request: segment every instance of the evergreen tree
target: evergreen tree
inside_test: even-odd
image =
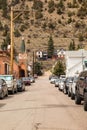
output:
[[[77,46],[77,49],[82,49],[79,43]]]
[[[21,47],[21,53],[25,53],[25,43],[24,38],[22,38]]]
[[[2,51],[3,50],[7,50],[7,48],[10,43],[10,37],[8,33],[5,39],[4,38],[1,46]]]
[[[8,33],[6,37],[6,41],[7,45],[9,45],[11,41],[10,38],[10,34]]]
[[[8,13],[7,8],[7,0],[3,0],[2,3],[3,14],[3,18],[4,16],[6,19],[7,15],[7,11]]]
[[[41,69],[42,71],[42,67],[41,63],[37,62],[35,62],[34,65],[34,73],[40,76],[41,74],[42,76],[42,72]]]
[[[65,73],[65,68],[63,62],[59,60],[55,66],[53,70],[53,74],[57,75],[58,76],[66,74]]]
[[[72,49],[75,50],[75,43],[73,39],[72,44]]]
[[[54,51],[54,43],[51,35],[48,42],[48,51],[47,49],[48,54],[48,58],[52,58]]]
[[[74,40],[72,40],[69,45],[69,50],[75,50],[75,44]]]
[[[71,41],[69,45],[69,50],[72,50],[72,46],[73,46]]]
[[[2,50],[7,50],[7,45],[8,47],[6,40],[7,39],[3,39],[3,41],[1,47]]]

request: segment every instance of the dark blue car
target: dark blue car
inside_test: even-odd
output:
[[[17,82],[17,90],[20,91],[25,91],[25,85],[22,79],[18,79]]]

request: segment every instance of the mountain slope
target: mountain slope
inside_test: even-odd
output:
[[[14,21],[14,42],[18,52],[20,51],[20,45],[22,37],[22,36],[25,38],[26,48],[30,50],[31,52],[34,50],[47,50],[48,40],[49,40],[49,36],[52,35],[54,43],[55,49],[63,48],[68,49],[69,44],[74,40],[77,49],[78,44],[80,44],[80,47],[83,43],[85,49],[86,48],[87,36],[87,4],[86,0],[11,0],[7,0],[7,4],[2,1],[4,0],[1,0],[1,1],[0,5],[4,5],[5,6],[0,7],[0,11],[1,23],[3,28],[2,30],[0,26],[0,33],[1,37],[0,42],[2,44],[4,38],[5,40],[8,34],[10,37],[10,9],[11,5],[13,5],[14,11],[14,17],[18,15],[19,13],[20,12],[16,10],[21,10],[23,11],[21,15]],[[29,10],[30,11],[25,11],[22,10]],[[8,29],[5,27],[6,25],[8,28]],[[4,16],[2,15],[5,14]],[[7,10],[7,14],[6,12]]]

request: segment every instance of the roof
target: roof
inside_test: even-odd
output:
[[[66,51],[65,54],[66,58],[67,56],[70,57],[79,57],[79,58],[83,56],[84,57],[86,57],[87,55],[87,51],[83,49],[79,49],[81,50],[71,51]]]

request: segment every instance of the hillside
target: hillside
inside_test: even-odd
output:
[[[55,49],[64,48],[64,49],[68,49],[69,44],[74,40],[77,49],[78,43],[80,46],[85,45],[83,46],[86,50],[87,46],[86,47],[87,38],[87,4],[86,0],[4,0],[0,0],[0,44],[5,44],[7,41],[7,45],[10,41],[9,37],[10,35],[10,15],[11,9],[10,11],[11,6],[13,6],[14,12],[14,17],[15,17],[21,12],[17,11],[21,9],[22,13],[15,21],[14,19],[14,39],[15,47],[18,52],[20,51],[20,45],[22,37],[22,36],[25,38],[26,48],[30,50],[31,53],[34,50],[47,50],[47,46],[50,34],[51,35],[52,35],[54,43]],[[23,10],[27,10],[28,11],[23,11]]]

